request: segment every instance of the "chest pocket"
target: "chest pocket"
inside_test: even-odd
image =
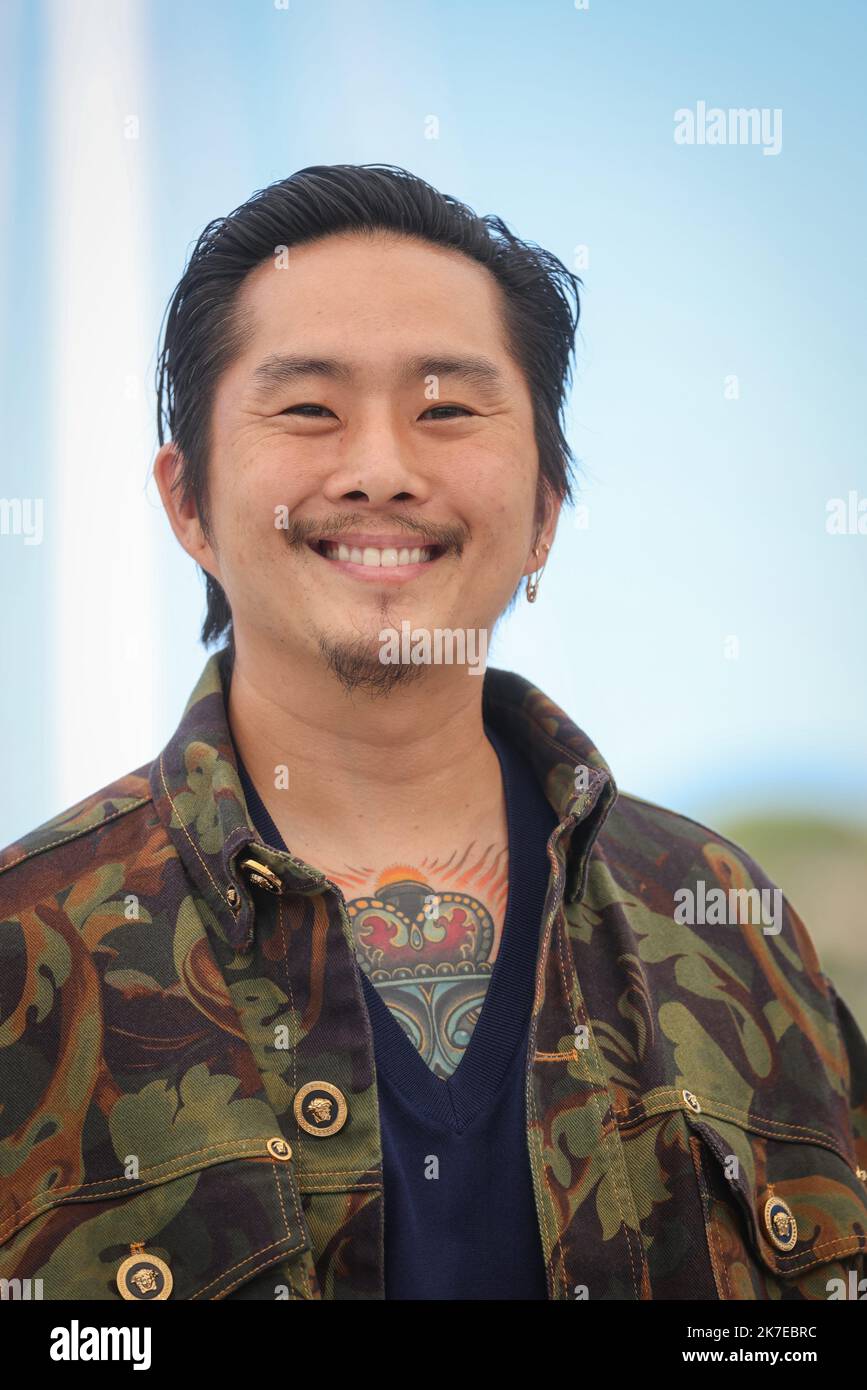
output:
[[[12,1281],[6,1296],[52,1299],[111,1300],[131,1299],[214,1300],[238,1294],[253,1277],[273,1268],[273,1281],[259,1278],[255,1285],[261,1298],[317,1298],[315,1274],[288,1144],[260,1139],[236,1140],[216,1151],[180,1156],[131,1180],[123,1178],[42,1192],[12,1214],[6,1209],[0,1231],[0,1278]],[[136,1246],[137,1258],[121,1273]],[[119,1291],[119,1273],[127,1293]]]
[[[691,1150],[699,1186],[711,1260],[720,1299],[867,1299],[867,1188],[851,1164],[820,1135],[805,1129],[801,1138],[770,1137],[771,1122],[755,1121],[755,1127],[687,1109]]]

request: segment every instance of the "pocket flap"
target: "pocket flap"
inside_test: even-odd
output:
[[[741,1207],[754,1250],[766,1268],[781,1277],[806,1271],[824,1263],[867,1251],[867,1187],[839,1151],[812,1140],[775,1137],[706,1113],[695,1114],[686,1109],[687,1119]]]
[[[306,1273],[310,1249],[288,1145],[278,1140],[274,1154],[262,1138],[233,1144],[229,1150],[206,1156],[190,1155],[183,1165],[176,1162],[165,1171],[151,1170],[136,1179],[121,1179],[42,1194],[29,1208],[14,1214],[0,1230],[0,1278],[42,1281],[35,1296],[47,1299],[121,1299],[118,1273],[136,1245],[166,1264],[171,1272],[171,1299],[221,1299],[262,1270],[283,1260],[303,1259]],[[312,1297],[310,1281],[301,1273],[292,1297]],[[127,1292],[128,1297],[160,1297],[152,1288],[147,1293]]]

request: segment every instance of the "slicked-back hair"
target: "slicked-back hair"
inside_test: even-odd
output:
[[[540,525],[547,498],[571,502],[573,457],[564,433],[563,420],[580,309],[579,280],[554,254],[516,237],[499,216],[479,214],[399,166],[373,164],[308,166],[260,190],[232,212],[209,223],[201,233],[165,312],[156,369],[157,431],[161,447],[170,438],[182,457],[174,485],[184,503],[193,497],[206,539],[210,539],[208,481],[212,410],[218,380],[248,342],[250,326],[237,311],[240,286],[248,274],[279,251],[339,233],[388,231],[459,251],[491,272],[502,291],[506,348],[524,374],[531,394],[539,467],[535,521]],[[220,582],[205,573],[207,609],[200,637],[205,646],[228,633],[229,647],[234,647],[231,609]]]

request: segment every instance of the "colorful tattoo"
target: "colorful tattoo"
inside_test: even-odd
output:
[[[382,870],[345,868],[340,874],[325,870],[345,897],[359,963],[428,1066],[441,1078],[453,1074],[463,1056],[479,1016],[500,943],[508,893],[508,848],[491,846],[480,853],[473,842],[459,858],[454,853],[444,862],[423,858],[417,865],[397,864]]]

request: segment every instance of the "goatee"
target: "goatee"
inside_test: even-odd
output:
[[[386,697],[398,687],[418,678],[423,672],[423,666],[409,663],[380,661],[379,650],[372,650],[370,639],[336,640],[322,634],[319,639],[319,649],[325,663],[349,695],[359,691],[374,697]]]

